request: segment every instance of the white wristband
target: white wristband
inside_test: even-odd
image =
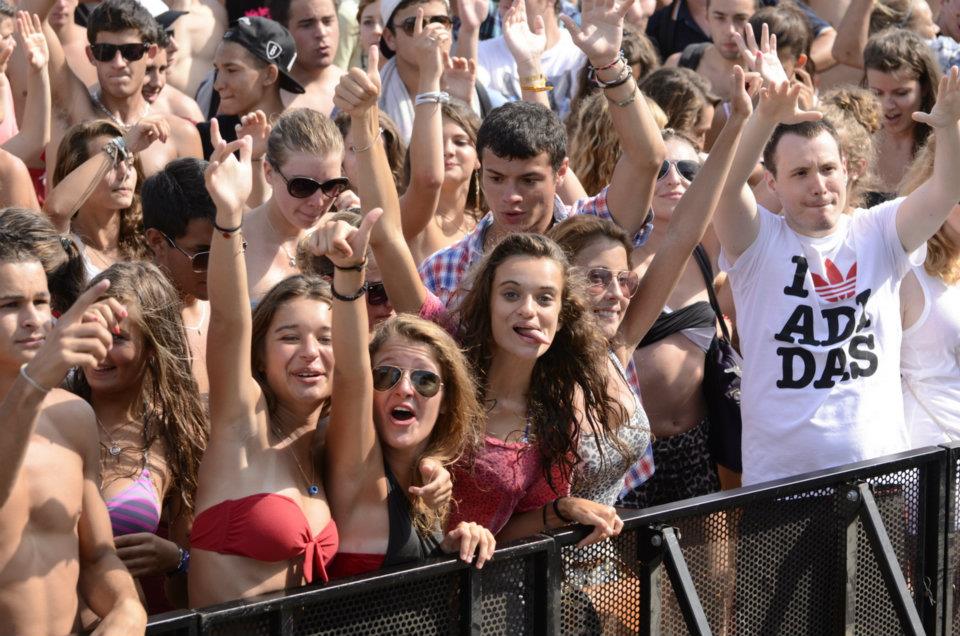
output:
[[[448,103],[450,100],[450,95],[444,91],[436,91],[432,92],[428,92],[415,95],[415,106],[428,103]]]

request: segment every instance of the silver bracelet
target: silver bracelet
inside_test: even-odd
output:
[[[356,148],[355,146],[351,146],[352,151],[356,154],[369,150],[380,138],[384,132],[384,128],[380,126],[377,136],[367,146],[360,148]]]
[[[129,154],[127,150],[124,138],[119,136],[108,141],[101,149],[113,160],[114,164],[126,159]]]
[[[444,91],[435,91],[433,92],[429,92],[417,94],[415,97],[415,106],[417,106],[428,103],[448,103],[450,100],[450,95]]]
[[[20,374],[24,380],[34,388],[40,392],[44,394],[48,394],[51,389],[44,387],[35,380],[28,375],[26,371],[27,362],[20,366]]]

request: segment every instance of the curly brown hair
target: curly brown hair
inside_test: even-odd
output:
[[[58,148],[56,161],[51,180],[51,187],[54,187],[68,175],[93,156],[88,149],[89,142],[99,137],[123,137],[123,131],[113,123],[107,120],[93,120],[75,125],[66,132]],[[147,246],[144,238],[140,197],[140,189],[144,178],[140,158],[135,155],[134,164],[137,176],[133,199],[131,206],[120,211],[120,225],[118,246],[121,257],[127,260],[143,258],[147,252]],[[90,187],[96,187],[96,182]]]
[[[468,290],[458,310],[460,340],[478,382],[478,393],[481,400],[485,400],[488,380],[487,372],[494,357],[491,310],[494,278],[499,267],[512,257],[526,257],[552,260],[560,266],[563,274],[563,286],[558,330],[548,350],[537,359],[533,369],[527,401],[527,415],[547,482],[554,486],[550,470],[557,466],[564,480],[569,480],[572,470],[581,460],[578,450],[579,429],[575,424],[581,420],[596,438],[614,438],[611,422],[624,421],[623,409],[607,392],[607,344],[596,324],[580,278],[572,275],[569,261],[561,248],[549,238],[537,234],[517,233],[506,237],[472,269]]]
[[[866,193],[878,189],[880,184],[875,172],[877,153],[873,135],[881,129],[881,108],[875,96],[869,91],[863,88],[848,85],[832,88],[820,97],[818,108],[838,132],[841,152],[848,165],[848,205],[856,207],[864,204]],[[864,167],[861,175],[859,165]]]
[[[369,345],[371,361],[384,345],[397,338],[426,346],[432,353],[438,366],[443,384],[443,396],[438,416],[423,451],[410,466],[409,483],[420,486],[422,481],[418,468],[421,459],[428,457],[436,459],[446,466],[450,466],[463,456],[473,454],[480,446],[485,415],[477,397],[478,391],[467,361],[458,345],[448,333],[436,324],[413,316],[401,314],[379,325]],[[437,510],[428,509],[419,498],[413,504],[413,522],[419,533],[426,535],[444,528],[450,506]]]
[[[177,492],[183,505],[181,514],[192,512],[200,461],[205,450],[208,434],[206,414],[190,364],[190,352],[180,312],[180,303],[175,289],[158,267],[145,261],[115,263],[91,281],[91,286],[108,279],[111,285],[104,296],[115,298],[124,304],[143,337],[143,345],[148,353],[139,397],[135,401],[138,410],[137,417],[143,422],[145,434],[145,449],[150,449],[158,439],[162,439],[172,488]],[[68,381],[68,389],[89,401],[91,397],[91,389],[83,373],[75,373]]]

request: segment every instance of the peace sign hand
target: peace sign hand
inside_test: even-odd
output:
[[[252,141],[248,135],[227,144],[220,135],[218,119],[212,118],[210,124],[211,142],[214,148],[204,175],[207,189],[218,210],[223,210],[237,216],[241,213],[252,189],[252,170],[251,165]],[[239,150],[239,159],[233,154]]]

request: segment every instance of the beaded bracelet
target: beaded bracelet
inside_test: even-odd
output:
[[[614,67],[617,63],[622,61],[626,64],[627,60],[622,50],[621,50],[616,58],[610,63],[604,66],[598,67],[593,67],[595,71],[600,71],[607,70]]]
[[[624,83],[632,76],[632,70],[630,66],[625,64],[619,76],[613,80],[608,82],[600,79],[597,75],[596,70],[592,68],[589,69],[587,78],[600,88],[611,88],[622,85]]]
[[[352,266],[341,267],[334,264],[334,268],[337,270],[346,271],[351,271],[362,272],[365,268],[367,264],[367,260],[365,257],[362,262],[359,263]]]
[[[640,93],[639,88],[635,88],[630,95],[630,96],[622,100],[612,102],[615,104],[615,105],[622,108],[627,106],[635,101]]]
[[[345,295],[338,293],[334,285],[332,283],[330,286],[332,296],[339,301],[348,302],[355,301],[363,296],[367,291],[366,285],[362,285],[356,293],[351,295]]]

